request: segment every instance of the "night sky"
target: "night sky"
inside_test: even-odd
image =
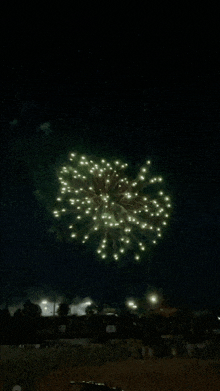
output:
[[[216,11],[209,6],[202,8],[187,7],[185,2],[175,2],[174,8],[167,9],[165,3],[154,1],[152,6],[139,8],[130,2],[125,6],[112,7],[111,2],[102,2],[101,8],[91,2],[90,7],[81,5],[70,9],[64,5],[41,8],[32,2],[26,7],[11,7],[10,1],[4,4],[2,27],[0,88],[2,137],[1,142],[2,159],[1,190],[1,260],[0,291],[1,303],[13,304],[39,293],[46,295],[52,292],[70,297],[90,297],[98,303],[121,304],[128,297],[142,297],[151,289],[158,290],[168,297],[172,305],[187,305],[196,308],[220,306],[220,200],[219,196],[220,184],[219,166],[220,128],[219,108],[220,96],[220,60],[219,23]],[[66,160],[69,150],[106,159],[117,158],[129,163],[135,174],[147,159],[151,159],[153,173],[163,176],[167,193],[171,196],[173,209],[168,228],[158,246],[150,251],[139,265],[128,258],[118,266],[113,263],[107,264],[97,259],[92,246],[69,241],[62,223],[55,222],[52,212],[58,189],[57,171]]]

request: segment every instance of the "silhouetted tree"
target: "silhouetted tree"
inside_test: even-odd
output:
[[[20,318],[18,319],[23,318],[24,315],[22,310],[21,309],[17,309],[14,313],[14,315],[12,315],[16,318]]]
[[[22,312],[25,317],[34,318],[40,317],[42,313],[41,307],[38,305],[33,303],[29,300],[28,300],[24,303],[23,307],[25,308],[22,311]]]
[[[66,303],[61,303],[58,308],[57,311],[58,316],[67,316],[70,310],[70,308],[68,304]]]
[[[11,317],[10,313],[8,308],[7,307],[1,310],[0,311],[0,320],[2,321],[6,321],[10,319]]]
[[[87,306],[85,311],[86,313],[86,315],[93,315],[98,314],[99,310],[98,312],[98,306],[97,306],[94,304]]]

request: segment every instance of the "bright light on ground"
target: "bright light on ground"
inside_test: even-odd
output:
[[[158,302],[158,296],[154,294],[153,294],[149,296],[148,295],[148,300],[152,303],[154,304]]]
[[[137,309],[138,307],[135,301],[133,300],[128,300],[126,303],[127,306],[132,309]]]
[[[83,303],[85,306],[88,306],[92,304],[92,302],[91,301],[87,301]]]
[[[41,308],[42,312],[42,316],[52,316],[54,315],[54,311],[55,309],[55,315],[60,303],[49,302],[51,301],[46,300],[42,300],[39,304],[39,305]],[[54,304],[55,304],[55,308],[54,309]]]
[[[93,302],[90,298],[86,297],[88,298],[83,299],[80,303],[73,305],[75,304],[70,304],[70,310],[69,314],[71,315],[75,314],[80,316],[81,315],[85,315],[86,313],[86,308],[94,303]],[[62,302],[62,299],[55,303],[45,299],[42,299],[39,304],[41,308],[42,312],[42,316],[53,316],[54,314],[54,303],[55,305],[55,314],[56,316],[56,312],[59,306],[59,303]]]

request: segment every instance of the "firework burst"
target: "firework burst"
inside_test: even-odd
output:
[[[162,177],[150,177],[149,171],[150,161],[142,166],[136,180],[130,179],[124,174],[129,164],[124,164],[117,160],[111,163],[103,159],[95,161],[84,155],[79,155],[72,152],[69,157],[69,161],[59,172],[60,191],[56,201],[56,208],[53,212],[56,218],[65,218],[68,224],[71,238],[80,239],[84,244],[91,239],[94,243],[99,237],[99,243],[96,250],[98,255],[104,259],[110,256],[116,261],[129,252],[133,253],[135,261],[141,260],[149,243],[156,244],[158,239],[162,236],[162,232],[167,223],[171,206],[170,199],[158,186],[163,181]],[[156,194],[151,190],[156,187]]]

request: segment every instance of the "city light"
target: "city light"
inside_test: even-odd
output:
[[[93,303],[91,301],[87,301],[83,303],[85,306],[89,306]]]
[[[135,305],[133,301],[130,301],[127,303],[129,307],[133,307]]]
[[[70,315],[74,315],[81,316],[86,315],[86,309],[94,303],[92,299],[88,297],[85,298],[81,300],[76,304],[70,304]]]
[[[158,299],[155,295],[151,295],[153,296],[149,297],[149,299],[152,303],[156,303],[158,300]]]
[[[44,299],[40,301],[39,305],[40,305],[42,312],[42,316],[53,316],[57,315],[57,311],[61,302],[63,302],[63,298],[59,296],[59,299],[55,302]],[[84,298],[79,303],[75,304],[70,304],[69,306],[70,310],[69,314],[72,315],[74,314],[80,316],[85,315],[87,307],[92,305],[94,303],[92,299],[88,297]]]
[[[159,303],[161,300],[161,296],[157,293],[151,293],[147,295],[147,300],[151,305],[155,305],[159,304]]]
[[[138,307],[137,303],[133,300],[128,300],[126,303],[126,304],[130,309],[134,309],[133,310],[138,308]]]
[[[62,300],[56,301],[58,302],[54,302],[44,299],[42,300],[41,300],[39,304],[41,308],[42,312],[42,316],[53,316],[57,315],[57,311],[59,307],[60,302],[62,302]],[[93,302],[91,299],[87,298],[86,298],[79,303],[75,305],[74,304],[70,304],[70,314],[85,315],[86,313],[86,308],[94,303]]]
[[[39,305],[41,308],[42,312],[42,316],[54,316],[56,315],[56,311],[58,310],[60,302],[52,302],[48,300],[44,299],[41,301],[40,301]]]

